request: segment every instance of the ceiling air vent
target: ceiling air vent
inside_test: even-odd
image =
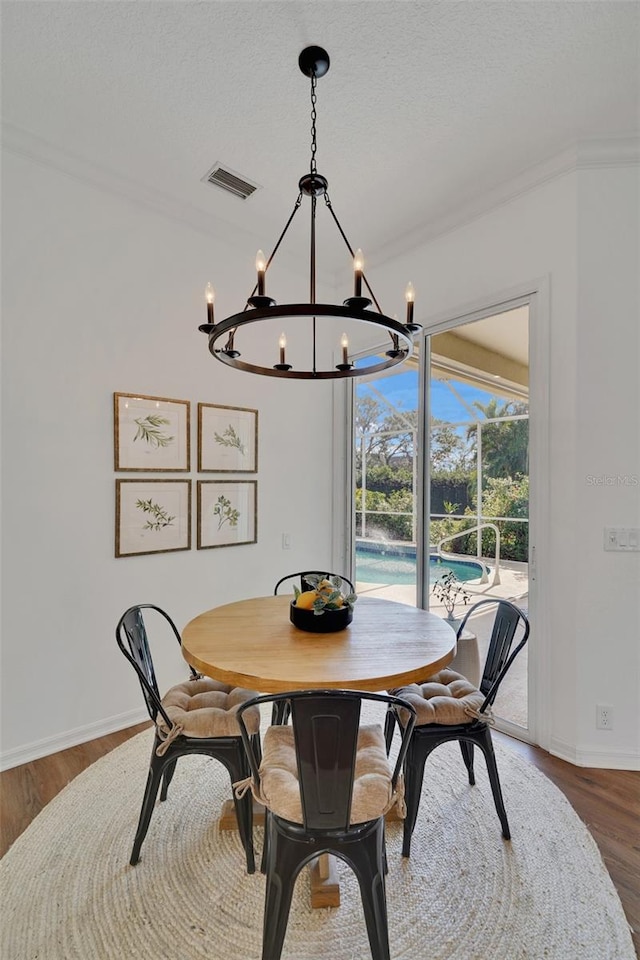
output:
[[[238,173],[216,162],[209,172],[202,178],[202,182],[206,182],[221,188],[230,193],[244,200],[250,197],[260,186],[249,181]]]

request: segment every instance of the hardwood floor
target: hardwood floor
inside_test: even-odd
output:
[[[618,892],[632,930],[636,952],[640,955],[640,772],[595,769],[575,767],[537,748],[494,732],[500,743],[525,757],[553,781],[563,792],[589,829],[597,844]],[[0,856],[2,856],[45,805],[79,773],[100,757],[150,725],[144,723],[0,773]]]
[[[95,761],[144,729],[151,726],[150,720],[140,724],[39,759],[0,773],[0,858],[5,853],[17,837],[23,832],[42,809],[51,800],[75,777]]]

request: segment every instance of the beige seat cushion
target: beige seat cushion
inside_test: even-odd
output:
[[[463,676],[449,669],[444,669],[420,684],[411,684],[394,690],[394,695],[406,700],[416,709],[416,725],[434,724],[451,725],[471,722],[475,719],[479,719],[478,712],[484,701],[484,695]]]
[[[357,752],[351,811],[351,825],[381,817],[395,801],[392,785],[392,772],[387,758],[382,728],[378,725],[360,727],[358,737]],[[261,785],[260,798],[273,813],[287,820],[299,823],[303,821],[293,730],[291,726],[270,726],[264,737],[262,762],[260,768]]]
[[[237,719],[237,709],[242,704],[258,694],[252,690],[236,688],[208,678],[188,680],[171,688],[162,699],[162,703],[169,717],[184,736],[204,738],[213,737],[240,736],[240,729]],[[248,709],[244,714],[245,725],[250,734],[258,733],[260,723],[260,713],[258,705]],[[161,734],[169,734],[166,724],[159,714],[158,719],[158,728]]]

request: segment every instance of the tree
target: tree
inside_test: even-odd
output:
[[[355,420],[356,436],[361,439],[356,448],[356,471],[361,472],[363,451],[368,462],[373,458],[379,446],[380,440],[379,433],[383,416],[382,406],[376,399],[370,396],[357,396],[355,407]]]
[[[412,462],[415,448],[415,442],[417,427],[417,410],[389,413],[382,421],[380,430],[381,434],[379,448],[379,454],[382,462],[387,465],[401,461],[405,463]]]
[[[482,426],[482,461],[484,474],[488,477],[514,477],[528,475],[528,448],[529,428],[528,419],[484,424],[480,418]],[[488,420],[526,414],[528,410],[527,404],[519,401],[508,401],[500,404],[496,397],[484,404],[475,400],[473,405]],[[475,425],[468,428],[467,435],[470,440],[476,429]]]
[[[362,445],[368,465],[388,465],[399,462],[410,463],[413,457],[415,432],[417,428],[417,410],[407,411],[393,411],[385,415],[383,405],[372,396],[357,396],[355,407],[355,419],[356,433],[362,439],[356,450],[356,470],[361,471]]]
[[[433,468],[452,471],[469,469],[471,462],[470,456],[472,453],[473,445],[469,443],[469,436],[466,443],[454,427],[445,421],[432,418],[431,423],[431,434],[430,459]]]

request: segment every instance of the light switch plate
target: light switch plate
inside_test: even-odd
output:
[[[604,527],[604,551],[629,552],[640,552],[640,528],[613,527]]]

